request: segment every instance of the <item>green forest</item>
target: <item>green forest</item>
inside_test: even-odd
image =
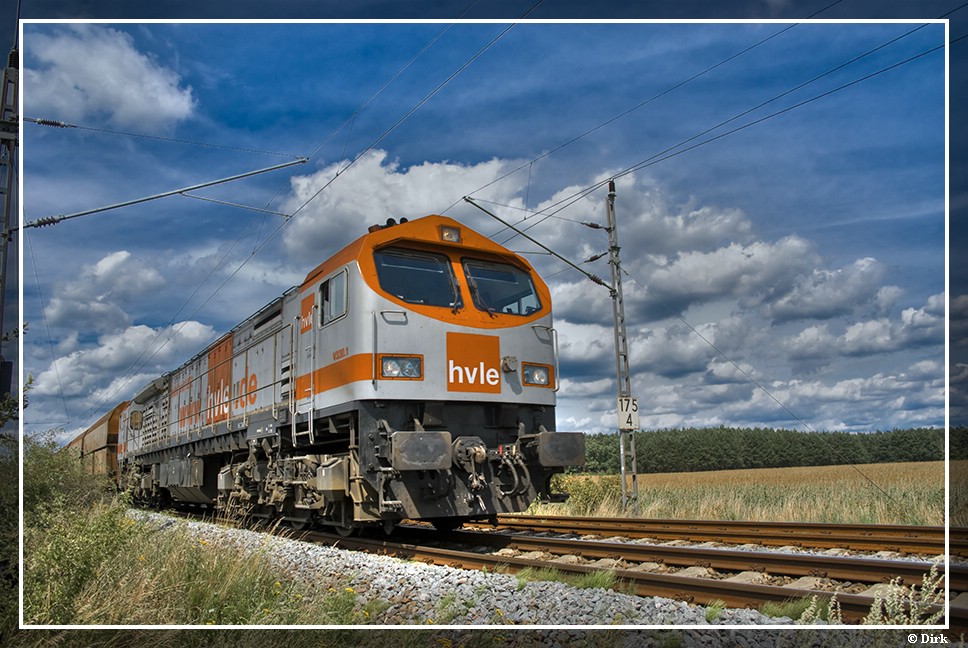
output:
[[[640,431],[635,434],[636,461],[638,473],[692,472],[722,470],[898,462],[937,461],[944,459],[945,430],[937,428],[898,429],[865,433],[831,432],[801,432],[792,430],[763,428],[688,428]],[[620,472],[618,438],[617,433],[586,435],[586,473],[616,473]],[[968,458],[968,428],[954,428],[950,433],[951,459]]]

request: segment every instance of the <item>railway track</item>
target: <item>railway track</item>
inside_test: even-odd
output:
[[[671,546],[649,543],[588,538],[595,524],[595,535],[656,538],[654,521],[621,520],[621,533],[615,528],[616,520],[511,516],[499,518],[497,531],[465,530],[443,533],[423,525],[405,525],[396,530],[393,538],[348,537],[315,531],[297,532],[297,539],[457,568],[515,573],[527,568],[536,570],[553,569],[568,574],[586,574],[602,570],[614,573],[617,590],[646,597],[665,597],[702,605],[720,602],[729,607],[759,609],[767,602],[780,603],[809,597],[830,598],[835,592],[845,622],[858,623],[869,613],[879,586],[899,577],[904,585],[918,585],[931,567],[931,560],[899,560],[701,546]],[[745,544],[806,546],[792,541],[791,525],[764,524],[775,539],[771,542],[750,532],[755,525],[712,522],[661,522],[667,538],[722,542],[723,528],[733,532],[732,543],[742,536]],[[946,576],[953,601],[946,619],[953,637],[968,632],[968,565],[949,565]],[[939,546],[937,530],[930,529],[919,537],[916,528],[892,527],[884,530],[882,541],[896,546],[898,538],[910,541],[906,546],[933,557],[943,550],[943,529]],[[851,546],[860,550],[888,550],[878,542],[876,529],[863,528],[856,534],[864,538]],[[828,527],[825,545],[811,539],[811,548],[843,547],[848,533],[835,533]],[[550,537],[550,521],[555,521],[555,534],[584,532],[584,538]],[[670,528],[680,523],[688,529],[675,535]],[[522,533],[523,529],[538,530],[536,534]]]
[[[741,545],[786,546],[823,549],[840,548],[861,551],[889,551],[898,553],[937,556],[945,553],[945,527],[921,527],[894,525],[861,525],[712,521],[546,516],[506,516],[497,517],[497,526],[481,523],[468,526],[501,530],[524,530],[636,539],[651,538],[657,541],[683,540]],[[968,529],[952,529],[950,535],[950,554],[968,557]]]
[[[560,539],[550,543],[547,538],[533,538],[533,544],[523,544],[521,537],[505,538],[508,544],[531,550],[518,555],[480,550],[486,544],[491,550],[502,539],[496,535],[473,532],[455,532],[436,537],[449,543],[470,542],[469,548],[457,549],[427,542],[436,532],[420,529],[406,530],[414,542],[369,538],[345,538],[323,533],[309,532],[301,537],[316,542],[335,543],[344,548],[365,551],[462,569],[484,569],[514,573],[529,568],[536,570],[551,568],[563,573],[584,574],[605,570],[613,572],[617,582],[616,588],[642,596],[672,598],[702,605],[721,602],[727,606],[758,609],[768,602],[779,603],[815,595],[821,598],[831,598],[833,591],[789,584],[779,585],[760,582],[753,574],[766,575],[755,570],[769,563],[772,573],[788,572],[793,575],[811,572],[847,575],[871,585],[899,576],[907,582],[918,582],[931,565],[921,562],[905,565],[900,561],[873,561],[869,559],[848,559],[810,556],[768,557],[769,552],[726,552],[700,548],[696,551],[681,547],[663,555],[662,559],[703,568],[705,576],[697,576],[687,568],[673,572],[644,571],[628,564],[627,557],[659,557],[654,547],[645,548],[626,543],[575,541],[564,546]],[[836,593],[845,621],[858,622],[869,613],[875,594],[865,587],[863,593]],[[585,560],[574,561],[534,556],[538,552],[552,554],[555,549],[571,552],[557,556],[574,556],[579,551]],[[732,564],[733,573],[710,573],[714,559],[718,565]],[[864,570],[863,562],[869,562],[870,570]],[[714,553],[723,554],[712,559]]]

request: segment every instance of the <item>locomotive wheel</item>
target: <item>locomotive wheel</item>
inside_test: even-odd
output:
[[[308,528],[312,525],[312,517],[308,515],[304,516],[287,517],[286,520],[293,530],[304,530]]]
[[[336,533],[342,537],[347,538],[352,536],[358,531],[358,527],[352,524],[348,526],[343,526],[337,525],[332,527]]]

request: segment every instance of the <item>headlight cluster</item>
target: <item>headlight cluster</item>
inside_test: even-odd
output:
[[[422,362],[420,357],[394,356],[383,356],[381,364],[381,374],[383,378],[395,378],[418,379],[422,379]]]
[[[550,378],[551,372],[549,366],[523,363],[522,367],[523,383],[526,385],[550,387]]]

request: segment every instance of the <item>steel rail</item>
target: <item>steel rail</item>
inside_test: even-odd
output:
[[[588,560],[611,559],[634,563],[656,562],[672,567],[702,566],[713,569],[742,572],[753,571],[786,576],[812,576],[865,583],[883,583],[899,577],[904,584],[920,583],[923,576],[929,572],[933,563],[924,561],[902,561],[846,556],[826,556],[702,547],[676,547],[616,542],[498,534],[472,531],[458,531],[447,534],[443,539],[461,544],[516,549],[522,551],[543,551],[557,556],[574,555]],[[968,566],[951,566],[947,575],[953,591],[968,591]],[[422,543],[434,539],[434,533],[420,529],[405,529]]]
[[[631,591],[640,596],[669,598],[702,605],[721,602],[728,607],[757,609],[769,601],[778,603],[814,596],[821,600],[833,598],[834,592],[682,576],[674,574],[659,574],[622,569],[609,569],[617,579],[617,588],[624,592]],[[331,544],[341,548],[357,550],[462,569],[486,569],[515,573],[525,569],[554,569],[564,573],[587,574],[604,570],[592,565],[567,564],[517,557],[498,556],[376,539],[348,538],[317,532],[307,532],[300,535],[300,539]],[[850,622],[859,622],[868,614],[875,600],[870,596],[837,592],[836,597],[844,619]]]
[[[837,547],[869,551],[891,551],[935,555],[944,554],[945,531],[944,527],[924,527],[893,525],[860,525],[676,520],[658,520],[627,518],[606,518],[551,516],[518,516],[502,515],[497,518],[497,528],[524,529],[562,533],[607,534],[632,538],[681,539],[730,543],[751,543],[775,546],[781,545],[830,548]],[[960,555],[968,555],[968,530],[953,529],[951,533],[951,551]],[[489,526],[482,523],[473,526],[484,527]]]

